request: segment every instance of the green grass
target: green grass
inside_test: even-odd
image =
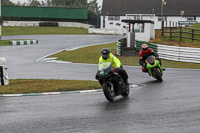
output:
[[[195,24],[189,27],[200,29],[200,23],[196,23],[198,24]]]
[[[12,45],[8,42],[11,40],[1,40],[0,42],[0,46],[9,46]]]
[[[78,50],[67,51],[63,51],[59,53],[49,56],[50,57],[58,57],[57,60],[61,60],[66,61],[77,63],[93,63],[98,64],[98,58],[99,60],[101,50],[105,47],[109,47],[113,52],[116,48],[115,43],[109,43],[111,44],[106,44],[102,45],[94,46],[84,48],[76,49]]]
[[[86,29],[79,28],[63,27],[20,27],[2,26],[2,36],[17,35],[41,35],[58,34],[88,34],[88,30]]]
[[[8,86],[0,86],[0,94],[15,94],[28,93],[32,93],[51,92],[58,92],[69,91],[80,90],[97,89],[101,88],[101,87],[98,81],[88,81],[70,80],[52,80],[54,79],[49,80],[31,79],[19,79],[15,80],[9,80],[9,82],[10,82]]]
[[[123,65],[138,66],[139,66],[139,58],[137,57],[131,56],[127,57],[123,56],[117,56],[116,53],[116,41],[115,43],[103,44],[104,45],[93,46],[82,48],[76,50],[70,51],[65,51],[49,56],[50,57],[58,57],[57,60],[67,61],[75,63],[85,63],[98,64],[98,60],[100,56],[101,50],[104,48],[109,48],[113,54],[119,58]],[[192,63],[177,62],[175,61],[162,60],[162,65],[163,67],[178,68],[187,68],[196,69],[200,69],[200,64]]]

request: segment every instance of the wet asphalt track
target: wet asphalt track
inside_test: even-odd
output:
[[[157,82],[146,74],[141,72],[141,67],[135,67],[125,66],[130,78],[129,82],[137,84],[141,87],[131,89],[130,96],[126,99],[117,97],[115,102],[111,103],[107,102],[102,92],[78,94],[72,94],[44,96],[5,97],[0,97],[0,132],[5,133],[91,133],[180,133],[198,133],[200,130],[200,89],[199,85],[200,77],[200,70],[182,69],[176,69],[168,68],[164,75],[164,82],[161,83]],[[115,41],[121,38],[120,36],[104,36],[92,35],[94,36],[82,35],[75,36],[73,35],[44,35],[42,36],[15,36],[3,37],[3,39],[21,38],[34,39],[38,39],[40,44],[36,45],[0,47],[0,57],[6,57],[7,61],[9,78],[13,79],[24,78],[51,79],[68,79],[95,80],[94,77],[98,65],[78,64],[73,64],[69,63],[61,64],[42,62],[36,62],[36,60],[46,55],[60,50],[66,48],[91,44],[95,44]]]

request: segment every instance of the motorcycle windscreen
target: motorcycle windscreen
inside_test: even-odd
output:
[[[112,64],[109,62],[103,62],[103,63],[99,65],[98,71],[96,75],[96,79],[99,79],[97,80],[111,76],[113,72],[112,68]]]
[[[155,57],[153,56],[147,56],[149,57],[145,60],[151,65],[154,65],[155,63]]]
[[[98,69],[99,71],[107,69],[108,69],[110,66],[112,70],[112,66],[111,62],[104,62],[101,64],[100,65]]]

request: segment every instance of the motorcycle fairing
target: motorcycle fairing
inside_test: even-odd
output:
[[[101,80],[101,82],[103,78],[103,81],[107,82],[111,82],[110,81],[114,83],[114,90],[115,88],[116,95],[122,93],[120,92],[124,90],[122,89],[124,84],[124,82],[122,78],[118,73],[114,72],[113,73],[112,64],[109,62],[104,62],[99,66],[98,71],[96,77],[97,80]]]
[[[146,67],[148,70],[150,75],[152,75],[155,79],[155,74],[153,73],[154,69],[158,69],[158,71],[160,71],[162,75],[163,73],[163,71],[161,66],[159,60],[157,60],[156,61],[155,56],[149,56],[145,61],[147,65]]]

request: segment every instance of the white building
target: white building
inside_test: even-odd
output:
[[[121,29],[127,27],[127,24],[122,22],[123,19],[142,20],[149,20],[154,21],[155,27],[155,29],[161,29],[161,24],[162,16],[165,22],[165,26],[178,26],[179,21],[193,21],[200,22],[200,4],[199,0],[165,0],[167,4],[163,5],[163,0],[103,0],[102,10],[101,15],[101,29]],[[135,29],[139,28],[139,26],[140,25],[136,25]]]

